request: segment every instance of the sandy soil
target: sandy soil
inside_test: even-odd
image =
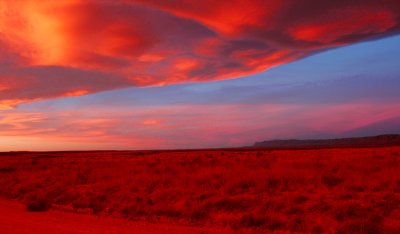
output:
[[[165,224],[155,224],[143,222],[133,222],[124,220],[109,218],[97,217],[90,215],[63,212],[51,210],[46,212],[30,212],[26,211],[25,206],[19,203],[12,201],[0,200],[0,232],[3,234],[18,234],[39,233],[43,234],[48,233],[67,234],[80,233],[78,234],[89,233],[105,233],[109,234],[114,233],[118,234],[129,233],[151,234],[152,233],[185,233],[189,234],[206,233],[216,233],[218,230],[211,230],[194,227],[177,226]],[[221,233],[221,229],[217,232]],[[223,232],[226,233],[225,229]]]

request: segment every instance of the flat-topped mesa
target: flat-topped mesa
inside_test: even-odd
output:
[[[389,134],[387,135],[382,135],[366,137],[343,138],[333,139],[310,139],[300,140],[296,139],[280,140],[272,140],[260,142],[256,142],[252,147],[259,148],[286,148],[309,147],[368,147],[391,146],[400,146],[400,134]]]

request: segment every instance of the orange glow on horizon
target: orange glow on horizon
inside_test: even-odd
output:
[[[148,119],[143,121],[143,125],[148,125],[150,126],[159,125],[162,123],[158,120],[154,119]]]
[[[246,142],[253,143],[256,139],[263,140],[268,138],[293,137],[300,132],[328,132],[338,134],[392,118],[400,115],[400,105],[396,103],[383,104],[378,107],[369,103],[352,103],[327,106],[322,104],[317,106],[288,104],[268,104],[236,105],[216,104],[204,106],[189,106],[143,107],[131,111],[123,110],[108,112],[103,110],[89,109],[85,110],[81,109],[66,112],[60,111],[49,113],[18,111],[0,116],[0,137],[12,139],[14,147],[4,146],[1,150],[17,150],[28,149],[34,143],[36,148],[50,148],[53,143],[60,149],[106,149],[140,149],[163,148],[206,147],[214,144],[221,146],[240,146]],[[261,132],[259,123],[265,123]],[[294,128],[300,121],[301,127]],[[257,130],[257,133],[247,134]],[[28,137],[32,140],[25,141]]]

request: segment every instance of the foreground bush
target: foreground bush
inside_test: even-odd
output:
[[[34,194],[29,198],[27,199],[26,204],[26,208],[28,211],[35,212],[43,212],[48,210],[51,206],[51,201],[49,200],[41,194],[39,192],[38,194]]]

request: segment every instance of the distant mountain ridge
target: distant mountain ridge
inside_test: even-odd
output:
[[[400,134],[386,134],[388,135],[383,135],[364,137],[343,138],[333,139],[313,139],[299,140],[295,139],[283,140],[273,140],[257,142],[251,147],[258,148],[286,148],[319,147],[368,147],[391,146],[400,146]]]

